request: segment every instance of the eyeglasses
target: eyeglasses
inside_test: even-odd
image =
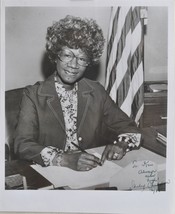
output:
[[[88,66],[90,62],[89,63],[89,59],[83,56],[75,56],[75,54],[70,50],[63,50],[59,52],[58,55],[59,59],[63,62],[67,63],[71,62],[75,57],[77,62],[80,66],[84,66],[84,67]]]

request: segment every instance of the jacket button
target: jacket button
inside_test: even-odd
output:
[[[82,137],[79,137],[78,140],[80,142],[82,142]]]

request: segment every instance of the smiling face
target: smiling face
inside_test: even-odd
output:
[[[58,58],[56,62],[56,66],[58,77],[58,81],[68,90],[72,89],[75,83],[82,77],[85,72],[86,68],[88,64],[88,59],[85,53],[79,49],[70,49],[64,46],[58,55]]]

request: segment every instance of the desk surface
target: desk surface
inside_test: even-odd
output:
[[[25,161],[21,161],[15,160],[14,161],[8,162],[5,163],[5,176],[9,176],[17,174],[19,174],[26,177],[26,178],[28,189],[40,189],[49,187],[53,186],[50,182],[33,169],[30,166],[31,163]],[[8,189],[7,187],[6,189]]]
[[[122,160],[118,161],[117,160],[117,164],[123,168],[124,167],[128,165],[131,161],[135,160],[139,161],[140,160],[149,160],[161,165],[166,163],[166,157],[165,159],[166,153],[166,147],[157,142],[156,141],[156,134],[155,130],[150,128],[145,128],[147,129],[144,129],[145,140],[143,146],[139,150],[135,150],[127,153],[123,158]],[[5,175],[7,176],[15,174],[20,174],[26,177],[27,183],[29,189],[34,189],[51,188],[52,184],[40,174],[30,167],[30,163],[22,161],[12,161],[10,162],[6,162],[5,167]],[[92,149],[99,153],[102,153],[104,147],[99,147],[101,148],[96,148]]]

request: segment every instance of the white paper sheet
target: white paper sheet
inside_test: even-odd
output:
[[[104,165],[102,166],[98,166],[95,168],[89,171],[82,171],[84,172],[79,171],[75,171],[65,167],[50,166],[48,167],[42,167],[39,165],[32,165],[30,166],[34,169],[53,184],[55,188],[59,187],[68,186],[72,189],[79,189],[101,184],[109,183],[110,178],[115,174],[121,169],[121,167],[114,163],[110,161],[105,161]],[[99,155],[97,154],[93,154],[97,156]]]

